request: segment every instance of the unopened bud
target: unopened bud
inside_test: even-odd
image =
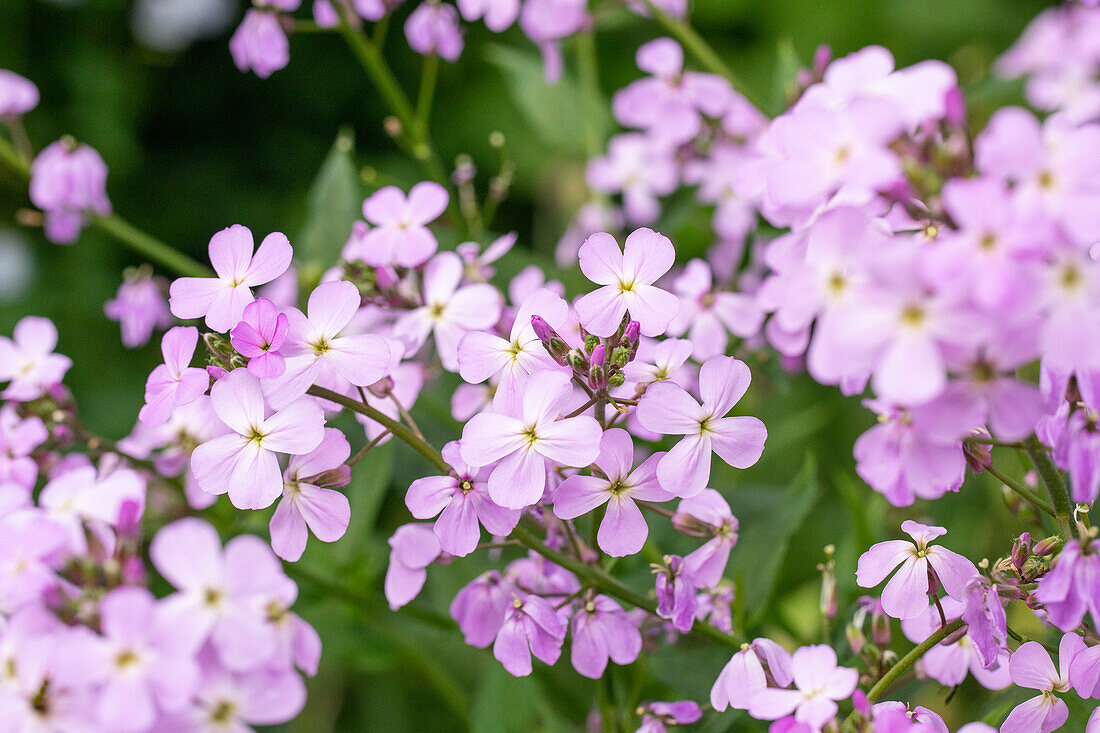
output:
[[[567,356],[570,350],[568,346],[558,333],[542,318],[537,315],[532,315],[531,320],[532,328],[544,347],[552,358],[559,364],[564,366],[568,365]]]
[[[631,321],[625,329],[620,342],[622,347],[628,350],[628,360],[632,360],[637,352],[640,340],[640,324],[636,321]]]
[[[579,349],[571,349],[566,355],[566,363],[578,372],[586,372],[588,368],[588,361],[586,356]]]
[[[1023,532],[1016,540],[1013,545],[1011,557],[1013,564],[1018,571],[1023,569],[1025,563],[1029,557],[1031,552],[1031,538],[1029,533]]]
[[[1045,557],[1051,555],[1059,549],[1062,541],[1060,537],[1052,536],[1044,539],[1035,544],[1032,550],[1033,555],[1040,557]]]
[[[624,374],[620,372],[616,372],[608,378],[608,382],[610,387],[620,387],[624,384],[626,379]]]
[[[399,279],[395,271],[390,267],[379,267],[374,270],[376,281],[379,288],[383,290],[390,288],[397,284]]]
[[[630,356],[628,350],[620,346],[615,348],[612,352],[611,357],[611,365],[620,369],[626,366],[629,361]]]
[[[609,384],[607,376],[606,359],[606,347],[601,343],[595,347],[591,353],[588,380],[589,386],[594,390],[599,390],[606,389]]]
[[[963,440],[963,451],[968,467],[975,473],[980,473],[992,465],[991,447],[986,444]]]
[[[393,116],[387,116],[383,122],[383,126],[386,133],[390,136],[395,138],[400,136],[402,133],[402,126],[400,120]]]
[[[323,488],[336,488],[345,486],[350,483],[351,469],[348,465],[341,465],[336,468],[300,480],[303,483]]]
[[[585,353],[591,355],[596,347],[600,344],[600,339],[596,336],[589,334],[584,337],[584,349]]]
[[[387,376],[368,386],[367,389],[372,395],[379,398],[383,398],[387,397],[391,394],[395,384],[392,377]]]

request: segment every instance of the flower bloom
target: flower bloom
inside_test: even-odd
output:
[[[482,18],[488,30],[498,33],[503,32],[515,22],[520,12],[520,0],[456,0],[458,9],[464,19],[471,22]]]
[[[561,483],[554,494],[554,514],[562,519],[574,519],[606,503],[607,507],[596,537],[600,548],[610,555],[620,557],[631,555],[640,551],[648,535],[648,526],[635,500],[663,502],[675,498],[659,486],[655,470],[662,453],[652,455],[635,469],[631,469],[634,453],[632,440],[625,430],[615,428],[605,431],[600,439],[600,453],[594,464],[603,472],[603,476],[570,476]]]
[[[676,251],[668,238],[647,228],[640,228],[626,238],[625,251],[621,250],[612,235],[602,232],[591,235],[580,248],[579,257],[581,270],[589,280],[603,286],[579,298],[575,307],[582,325],[590,333],[603,337],[611,336],[619,328],[626,313],[639,322],[642,334],[651,337],[662,335],[678,309],[678,300],[674,295],[652,285],[672,267]]]
[[[350,506],[346,496],[333,488],[345,486],[350,482],[350,468],[344,465],[350,454],[350,445],[342,433],[334,428],[325,428],[321,443],[308,454],[292,456],[283,475],[283,497],[271,518],[270,529],[273,550],[282,559],[293,562],[299,559],[304,551],[310,530],[321,542],[333,542],[345,535],[350,519]]]
[[[733,655],[719,675],[711,689],[710,700],[713,707],[720,712],[730,707],[747,711],[754,695],[769,686],[769,680],[774,687],[788,688],[792,681],[790,653],[774,642],[765,638],[757,638],[750,644],[742,644],[742,649]]]
[[[528,676],[532,671],[532,654],[548,665],[553,665],[559,657],[566,633],[567,623],[546,599],[532,595],[515,597],[510,611],[496,638],[493,649],[494,656],[508,672],[517,677]]]
[[[16,323],[11,339],[0,335],[0,382],[8,381],[8,385],[0,395],[4,400],[27,401],[35,399],[62,380],[72,363],[68,356],[52,353],[56,347],[58,335],[55,325],[48,319],[34,316],[26,316]]]
[[[857,567],[857,583],[864,588],[875,587],[900,565],[901,569],[884,588],[881,600],[883,609],[889,616],[903,620],[917,617],[927,608],[930,588],[930,572],[933,571],[949,596],[960,602],[965,602],[967,586],[978,571],[969,560],[945,548],[928,546],[932,539],[946,534],[946,529],[906,520],[902,525],[902,530],[911,536],[916,543],[900,540],[892,540],[876,544],[860,557]]]
[[[1040,578],[1035,595],[1037,600],[1043,603],[1051,624],[1066,632],[1075,630],[1081,623],[1086,613],[1090,612],[1095,623],[1100,621],[1100,583],[1095,579],[1100,578],[1100,555],[1096,554],[1096,548],[1087,543],[1084,548],[1080,542],[1070,540],[1058,555],[1051,570]]]
[[[260,9],[250,8],[229,42],[229,47],[234,63],[241,72],[253,71],[260,79],[266,79],[273,73],[285,67],[289,62],[289,41],[277,14]]]
[[[509,584],[502,580],[500,573],[494,570],[483,574],[469,583],[456,594],[450,606],[450,614],[458,624],[467,644],[479,648],[484,648],[493,643],[510,607]]]
[[[38,88],[33,82],[9,70],[0,69],[0,117],[23,115],[33,109],[38,105],[40,97]]]
[[[170,287],[170,307],[174,316],[183,319],[204,318],[208,327],[220,333],[230,330],[241,320],[246,306],[253,301],[251,288],[270,282],[278,277],[289,267],[293,252],[286,235],[277,232],[267,235],[253,255],[254,238],[248,227],[234,225],[215,234],[209,242],[209,257],[217,276],[213,278],[186,277],[175,280]]]
[[[247,369],[256,377],[262,379],[276,378],[282,375],[285,370],[285,360],[280,350],[287,337],[289,322],[285,313],[280,313],[274,304],[266,298],[259,298],[246,306],[242,314],[242,320],[231,330],[231,345],[242,355],[249,359]]]
[[[1070,667],[1074,657],[1085,648],[1083,640],[1075,634],[1069,633],[1063,636],[1059,645],[1059,668],[1055,668],[1049,654],[1042,645],[1034,641],[1025,642],[1009,657],[1009,669],[1013,683],[1021,687],[1038,690],[1041,694],[1015,707],[1009,714],[1000,729],[1002,733],[1048,733],[1061,727],[1068,720],[1069,712],[1066,703],[1056,696],[1054,692],[1064,692],[1070,689]]]
[[[411,484],[406,495],[406,505],[416,519],[427,519],[439,515],[433,529],[444,552],[462,558],[474,551],[480,538],[479,522],[494,536],[507,536],[516,526],[520,518],[520,511],[499,507],[489,498],[487,486],[480,470],[466,464],[462,459],[459,442],[453,441],[442,448],[442,457],[454,470],[451,475],[420,478]]]
[[[753,695],[749,707],[750,715],[758,719],[775,720],[794,713],[797,720],[805,723],[814,731],[818,731],[836,715],[838,708],[836,701],[850,697],[857,687],[859,674],[856,670],[838,666],[836,652],[826,645],[815,645],[800,648],[792,654],[791,669],[795,690],[772,688],[766,688]]]
[[[128,348],[134,348],[146,344],[155,329],[168,327],[172,324],[171,316],[165,296],[155,280],[151,276],[140,275],[126,279],[119,287],[116,297],[104,304],[104,312],[107,317],[120,323],[122,344]]]
[[[377,267],[394,264],[405,267],[415,267],[425,262],[436,251],[438,244],[435,237],[426,225],[438,218],[446,209],[449,198],[446,189],[434,182],[421,182],[412,187],[407,197],[395,186],[381,188],[363,203],[363,217],[376,226],[366,233],[361,251],[365,263]]]
[[[32,164],[29,194],[32,203],[46,213],[45,232],[48,239],[59,244],[71,244],[79,234],[87,214],[107,215],[112,211],[105,189],[108,169],[101,156],[92,148],[66,138],[50,144],[39,153]]]
[[[668,381],[652,384],[638,403],[637,417],[642,427],[660,434],[685,435],[683,439],[661,459],[657,469],[657,475],[662,487],[677,496],[687,498],[696,495],[706,487],[710,477],[711,451],[716,452],[728,465],[743,469],[754,465],[762,453],[767,434],[764,424],[755,417],[724,417],[746,392],[751,379],[749,368],[742,362],[730,357],[718,356],[708,360],[701,368],[699,380],[702,406],[680,386]]]
[[[322,441],[324,434],[324,416],[320,407],[308,400],[296,401],[265,418],[265,405],[259,381],[245,369],[237,369],[220,379],[211,389],[211,401],[218,418],[231,429],[230,433],[199,445],[192,454],[191,469],[200,486],[211,494],[228,493],[233,505],[244,510],[268,507],[282,492],[283,485],[276,453],[302,455],[314,450]]]
[[[699,588],[712,588],[721,581],[730,553],[738,538],[738,521],[733,515],[727,502],[718,492],[712,489],[705,489],[699,494],[681,501],[673,518],[674,527],[695,529],[694,525],[702,522],[705,531],[714,535],[708,542],[684,558],[685,566]]]
[[[483,413],[474,416],[464,427],[461,454],[464,461],[472,466],[486,466],[499,460],[488,479],[489,496],[496,503],[506,508],[519,509],[533,504],[542,498],[546,482],[547,460],[573,467],[589,466],[599,455],[601,428],[594,418],[586,416],[558,419],[569,403],[573,393],[569,375],[558,371],[544,370],[531,377],[524,392],[522,408],[509,414]]]
[[[571,624],[572,635],[571,658],[574,667],[580,674],[596,680],[603,675],[609,659],[620,665],[630,664],[636,660],[642,648],[642,637],[637,627],[618,603],[605,595],[597,595],[582,606],[573,617]]]
[[[432,528],[425,524],[407,524],[398,528],[388,542],[391,548],[388,567],[384,583],[384,593],[392,611],[407,604],[417,596],[426,581],[428,567],[440,556],[441,550],[439,542]]]
[[[145,404],[138,413],[140,421],[151,426],[160,425],[167,421],[175,407],[184,405],[203,395],[209,385],[210,379],[205,369],[189,366],[198,340],[198,330],[193,327],[175,327],[166,332],[162,338],[161,347],[164,363],[157,366],[149,376],[145,388]]]
[[[405,32],[410,48],[423,55],[435,54],[452,63],[458,59],[464,47],[464,41],[457,10],[452,5],[421,3],[410,15],[405,24]]]

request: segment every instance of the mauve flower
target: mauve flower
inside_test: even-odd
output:
[[[289,62],[289,41],[278,14],[251,7],[229,41],[229,47],[234,63],[241,72],[253,71],[259,78],[266,79],[273,73],[285,67]]]
[[[926,675],[948,687],[954,687],[962,683],[969,672],[985,689],[996,690],[1003,689],[1011,684],[1009,672],[1007,647],[997,648],[989,664],[985,664],[970,636],[957,637],[951,644],[941,643],[929,650],[920,660],[921,667]],[[907,638],[915,644],[920,644],[940,628],[940,610],[933,606],[929,606],[917,617],[902,621],[902,629]],[[964,612],[964,605],[948,597],[940,601],[946,620],[952,621]]]
[[[719,713],[729,707],[746,711],[756,693],[768,687],[769,683],[778,688],[786,688],[792,683],[791,663],[792,657],[785,649],[769,639],[757,638],[750,644],[742,644],[741,650],[734,654],[720,673],[710,692],[710,703]]]
[[[657,575],[655,586],[658,601],[657,616],[670,621],[675,629],[684,633],[689,632],[694,623],[697,607],[694,579],[688,574],[682,557],[665,555],[663,566],[654,569]]]
[[[1091,542],[1086,542],[1084,548],[1080,541],[1069,541],[1057,556],[1051,569],[1039,579],[1034,597],[1044,605],[1050,623],[1066,632],[1077,630],[1086,612],[1092,613],[1093,622],[1100,622],[1100,556]]]
[[[1091,646],[1080,649],[1074,654],[1070,664],[1069,677],[1074,688],[1082,699],[1095,699],[1100,698],[1100,646]]]
[[[266,298],[259,298],[246,306],[242,314],[242,319],[230,332],[230,340],[233,347],[243,356],[249,359],[247,368],[255,376],[261,379],[280,377],[285,370],[285,360],[279,351],[286,339],[289,323],[286,313],[280,313],[274,304]]]
[[[393,264],[405,267],[416,267],[428,260],[438,247],[436,239],[426,225],[438,218],[446,209],[449,198],[446,189],[434,182],[421,182],[412,187],[407,197],[398,187],[390,186],[379,189],[363,203],[363,217],[376,226],[365,234],[362,251],[364,263],[377,267]]]
[[[730,333],[742,338],[749,338],[758,333],[763,323],[764,313],[754,299],[747,295],[713,288],[711,268],[702,260],[694,259],[688,263],[683,272],[674,282],[673,289],[679,300],[678,313],[669,325],[669,332],[678,335],[686,334],[693,346],[693,356],[700,361],[725,353]]]
[[[25,605],[42,603],[46,593],[53,591],[61,581],[56,572],[68,550],[68,538],[62,527],[41,514],[29,512],[14,512],[0,517],[0,531],[5,539],[0,545],[0,606],[11,612]]]
[[[706,532],[714,534],[710,540],[684,558],[685,567],[698,588],[708,588],[716,586],[721,580],[731,551],[737,540],[738,521],[733,515],[728,504],[718,491],[706,489],[693,497],[681,500],[672,521],[676,527],[693,527],[697,523],[704,523]]]
[[[119,287],[116,297],[104,304],[104,312],[107,317],[120,323],[122,344],[128,348],[133,348],[144,345],[148,342],[154,330],[166,328],[171,325],[172,321],[166,298],[157,282],[146,274],[140,274],[134,277],[127,277]]]
[[[30,491],[34,486],[38,476],[38,465],[32,456],[32,452],[49,438],[49,433],[43,421],[37,416],[21,418],[18,413],[14,402],[9,402],[0,408],[0,514],[4,514],[7,507],[4,495],[9,490],[18,488],[18,493],[28,500]]]
[[[32,203],[46,213],[45,231],[47,238],[57,243],[68,244],[76,239],[84,223],[86,214],[107,215],[112,211],[105,190],[107,167],[101,156],[90,146],[76,143],[70,139],[63,139],[50,144],[39,153],[32,164],[29,194]]]
[[[72,364],[68,357],[53,353],[57,343],[58,334],[55,326],[49,319],[28,315],[16,323],[11,339],[0,335],[0,382],[9,382],[0,396],[5,400],[20,402],[36,399],[53,386],[59,384]]]
[[[962,615],[967,625],[967,636],[974,653],[983,666],[988,669],[1000,664],[1008,648],[1007,641],[1007,621],[1005,615],[1003,602],[998,594],[998,586],[987,581],[983,578],[977,577],[971,581],[967,591],[965,608]]]
[[[351,469],[343,464],[350,455],[350,446],[343,433],[333,428],[325,428],[321,443],[308,454],[291,456],[283,476],[283,496],[271,518],[270,529],[272,547],[278,556],[290,562],[298,561],[304,551],[310,531],[321,541],[331,543],[341,538],[346,531],[350,520],[350,507],[347,497],[334,489],[349,484]]]
[[[145,386],[145,403],[139,412],[140,421],[150,426],[161,425],[167,421],[175,408],[189,403],[205,393],[210,383],[210,379],[205,369],[189,366],[198,342],[198,330],[193,327],[173,327],[162,336],[161,347],[164,363],[159,365],[150,373]]]
[[[115,542],[111,529],[118,528],[124,519],[123,512],[129,512],[134,519],[139,518],[145,507],[146,481],[135,471],[124,467],[108,468],[98,471],[89,464],[54,475],[43,488],[38,498],[40,507],[46,511],[53,522],[67,533],[70,552],[77,556],[87,555],[89,548],[89,535],[102,546],[108,555],[113,553]]]
[[[300,713],[306,702],[306,689],[301,677],[291,669],[267,668],[234,675],[213,662],[202,665],[199,687],[195,695],[193,706],[184,713],[166,717],[163,730],[195,733],[212,731],[242,733],[253,730],[252,726],[276,726],[290,721]]]
[[[667,726],[689,725],[699,721],[703,714],[699,705],[693,701],[679,701],[677,702],[656,702],[648,703],[640,707],[642,722],[636,733],[666,733]]]
[[[471,466],[486,466],[498,461],[488,479],[488,493],[495,503],[506,508],[519,509],[535,503],[542,497],[546,482],[547,461],[576,468],[588,466],[599,456],[601,428],[594,418],[585,415],[559,419],[574,396],[569,374],[545,369],[529,378],[524,392],[522,409],[505,413],[479,413],[464,426],[460,455]]]
[[[874,545],[859,558],[856,575],[858,585],[868,588],[878,585],[900,564],[901,569],[887,584],[882,593],[881,601],[884,611],[892,617],[904,620],[917,617],[927,608],[931,568],[949,596],[958,601],[965,601],[967,587],[978,571],[969,560],[945,548],[928,546],[930,541],[947,533],[943,527],[929,526],[908,520],[902,523],[901,529],[912,537],[915,543],[902,540],[891,540]]]
[[[453,252],[443,252],[432,258],[425,267],[422,278],[422,305],[408,312],[396,321],[393,331],[407,343],[406,356],[412,356],[425,342],[429,334],[434,334],[435,344],[444,368],[453,372],[459,371],[459,342],[467,332],[489,329],[499,321],[501,310],[501,295],[495,287],[486,283],[475,283],[460,287],[465,267],[460,257]]]
[[[756,719],[775,720],[794,713],[797,720],[805,723],[817,732],[836,715],[838,708],[836,701],[849,698],[857,687],[859,674],[856,670],[838,666],[836,652],[825,644],[798,648],[792,655],[791,668],[795,690],[768,688],[759,691],[750,699],[749,712]]]
[[[319,383],[343,392],[351,385],[366,387],[383,378],[391,370],[392,358],[389,342],[383,337],[370,333],[351,335],[344,334],[361,305],[361,297],[356,286],[346,281],[320,283],[310,295],[305,316],[297,309],[285,310],[290,324],[287,339],[281,350],[285,360],[285,371],[280,377],[264,381],[265,395],[274,407],[282,407],[304,395],[311,385]]]
[[[493,648],[494,656],[511,675],[519,677],[528,676],[532,671],[532,655],[550,666],[559,658],[567,627],[566,621],[546,599],[533,595],[515,596],[505,620],[496,637]]]
[[[767,432],[762,422],[754,417],[724,417],[744,394],[751,380],[750,368],[732,357],[717,356],[710,359],[702,366],[699,379],[702,406],[683,388],[671,382],[659,382],[650,386],[638,404],[637,418],[644,428],[660,434],[686,436],[661,459],[657,469],[657,475],[662,487],[677,496],[687,498],[700,493],[709,481],[712,450],[728,464],[737,468],[748,468],[757,462],[763,450]]]
[[[1069,712],[1066,703],[1056,696],[1054,692],[1064,692],[1070,690],[1070,667],[1074,656],[1084,648],[1084,641],[1076,634],[1068,633],[1063,636],[1059,645],[1059,669],[1055,668],[1048,652],[1042,645],[1034,641],[1025,642],[1010,656],[1009,665],[1012,682],[1021,687],[1038,690],[1041,694],[1015,707],[1009,714],[999,730],[1003,733],[1048,733],[1062,727],[1068,718]]]
[[[150,546],[150,557],[158,572],[178,591],[159,602],[169,626],[199,645],[208,639],[212,640],[222,664],[236,671],[252,670],[265,665],[278,650],[277,629],[267,618],[274,603],[283,608],[289,607],[297,596],[297,587],[283,572],[281,564],[266,542],[251,534],[233,537],[223,548],[216,529],[198,518],[185,518],[168,525],[157,533]]]
[[[482,18],[488,30],[499,33],[510,27],[516,20],[520,11],[520,0],[457,0],[458,9],[464,19],[471,22]]]
[[[479,523],[493,536],[509,535],[520,519],[520,511],[497,506],[489,497],[484,471],[468,465],[462,459],[459,441],[453,441],[444,446],[442,453],[444,459],[454,470],[450,475],[425,477],[412,482],[407,492],[405,502],[413,516],[418,519],[428,519],[438,515],[434,530],[444,551],[457,557],[466,556],[475,550],[481,535]]]
[[[679,174],[676,161],[670,150],[640,133],[627,133],[614,136],[608,144],[606,155],[589,161],[586,173],[587,183],[593,190],[608,194],[621,193],[623,198],[623,211],[628,222],[635,224],[649,224],[655,221],[660,213],[660,197],[670,194],[675,190],[679,181]]]
[[[457,61],[464,47],[463,35],[458,13],[454,6],[445,4],[421,3],[408,17],[404,29],[410,47],[416,52],[424,55],[435,54],[451,62]]]
[[[640,324],[643,335],[651,337],[662,335],[676,311],[679,303],[675,296],[653,285],[674,264],[675,250],[668,238],[649,229],[642,228],[634,231],[626,238],[625,251],[621,250],[612,235],[602,232],[591,235],[580,248],[579,257],[581,270],[588,279],[602,287],[581,297],[574,305],[581,324],[588,332],[601,337],[611,336],[619,327],[626,313]]]
[[[199,681],[199,669],[193,657],[195,640],[173,627],[163,608],[147,589],[134,587],[121,587],[110,592],[99,602],[103,680],[97,695],[96,709],[99,722],[109,730],[124,732],[148,731],[161,711],[179,711],[188,705]]]
[[[591,21],[587,11],[587,0],[525,0],[519,20],[519,25],[524,34],[538,46],[543,56],[546,82],[553,84],[560,79],[563,63],[561,51],[557,41],[576,33],[589,25]]]
[[[39,101],[39,90],[33,82],[9,70],[0,69],[0,117],[21,115],[35,108]]]
[[[290,264],[293,253],[286,235],[276,232],[265,237],[258,249],[253,254],[254,238],[248,227],[234,225],[215,234],[209,242],[209,257],[216,274],[213,278],[186,277],[175,280],[170,287],[170,307],[174,316],[183,319],[204,318],[209,328],[220,333],[228,331],[241,321],[246,305],[254,301],[251,288],[270,282],[286,271]]]
[[[441,547],[433,529],[428,524],[407,524],[398,528],[388,541],[391,549],[384,585],[384,593],[392,611],[407,604],[417,596],[425,583],[427,575],[427,568],[441,555]]]
[[[322,441],[324,434],[324,416],[320,407],[308,400],[298,400],[265,418],[265,405],[259,381],[245,369],[237,369],[217,381],[211,389],[211,401],[218,418],[233,431],[196,447],[191,457],[191,469],[203,490],[215,494],[228,493],[233,506],[243,509],[257,509],[267,507],[282,494],[283,485],[277,454],[304,455],[315,449]]]
[[[485,648],[493,642],[504,621],[511,604],[511,587],[505,583],[497,571],[493,570],[482,574],[461,589],[455,596],[450,606],[450,615],[454,618],[463,634],[467,644],[480,648]]]
[[[572,637],[571,658],[574,667],[581,675],[598,680],[603,674],[609,659],[620,665],[632,664],[637,658],[642,646],[642,637],[637,627],[618,603],[605,595],[598,595],[585,602],[573,617],[571,624]]]
[[[656,469],[662,453],[653,454],[632,471],[634,449],[630,436],[625,430],[613,428],[604,432],[600,440],[600,453],[594,464],[604,474],[590,476],[576,475],[566,478],[555,491],[553,502],[555,515],[562,519],[574,519],[606,503],[607,507],[597,534],[597,542],[602,550],[612,556],[620,557],[634,554],[641,550],[648,535],[648,526],[635,500],[662,502],[672,500],[673,496],[661,488],[657,480]]]

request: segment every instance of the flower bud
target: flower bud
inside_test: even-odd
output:
[[[640,325],[638,321],[631,321],[627,326],[620,341],[621,346],[627,350],[628,354],[628,361],[632,361],[637,353],[640,341]]]
[[[625,375],[620,372],[616,372],[608,378],[608,382],[610,387],[621,387],[625,382]]]
[[[569,347],[557,332],[541,317],[537,315],[531,315],[531,322],[533,330],[551,357],[559,364],[564,366],[568,365],[567,356],[569,352]]]
[[[373,396],[380,398],[388,397],[391,393],[394,387],[394,381],[392,377],[387,376],[368,386],[367,389]]]
[[[1052,536],[1044,539],[1035,544],[1032,550],[1033,554],[1038,557],[1045,557],[1050,555],[1057,551],[1060,546],[1062,541],[1060,537],[1056,536]]]
[[[588,368],[588,361],[585,355],[578,349],[572,349],[566,355],[566,363],[578,372],[586,372]]]
[[[1025,563],[1030,556],[1031,548],[1031,539],[1029,533],[1025,532],[1016,539],[1013,545],[1011,557],[1013,564],[1018,571],[1022,570]]]
[[[968,467],[975,473],[981,473],[992,464],[991,446],[986,444],[973,442],[964,440],[962,444],[965,459]]]
[[[625,367],[629,360],[629,354],[628,350],[620,346],[615,348],[612,352],[610,362],[613,367],[621,369],[621,368]]]
[[[591,353],[588,380],[589,386],[594,390],[601,390],[606,389],[609,385],[606,366],[606,347],[601,343],[595,347]]]
[[[586,354],[592,354],[594,350],[600,343],[599,337],[589,334],[584,337],[584,350]]]

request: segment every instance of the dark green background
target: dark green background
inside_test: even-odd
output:
[[[385,109],[339,38],[311,35],[292,38],[292,64],[265,82],[234,69],[223,35],[175,56],[151,52],[134,43],[129,28],[129,2],[97,0],[69,9],[29,0],[0,0],[0,68],[12,68],[39,83],[44,101],[25,121],[37,148],[67,132],[97,147],[110,166],[109,193],[117,211],[142,228],[202,259],[210,234],[232,223],[248,224],[259,237],[273,230],[300,233],[306,216],[305,196],[340,126],[353,126],[357,160],[408,186],[419,177],[380,129]],[[442,627],[448,603],[460,585],[491,564],[482,556],[431,569],[427,588],[410,611],[390,615],[380,597],[389,533],[408,518],[402,502],[404,488],[429,469],[410,451],[390,445],[360,464],[350,489],[355,517],[348,537],[330,548],[311,541],[301,567],[353,589],[345,598],[322,601],[318,582],[303,580],[299,610],[325,637],[322,672],[310,685],[310,703],[292,731],[567,729],[581,724],[598,699],[610,700],[614,726],[632,730],[631,712],[641,699],[703,699],[729,653],[685,641],[596,683],[579,678],[564,661],[525,680],[510,679],[486,652],[466,648],[457,632]],[[950,528],[946,544],[975,558],[1004,554],[1018,525],[991,484],[970,480],[960,494],[903,511],[892,510],[851,472],[851,443],[874,419],[853,400],[799,378],[787,381],[757,357],[754,386],[741,408],[764,419],[771,433],[763,461],[751,471],[718,470],[712,485],[724,492],[741,521],[742,537],[727,574],[739,582],[741,629],[751,637],[767,633],[790,644],[822,640],[816,605],[823,545],[837,544],[842,608],[831,637],[843,651],[843,620],[859,594],[851,576],[857,556],[872,542],[894,536],[903,517],[930,517]],[[694,4],[693,22],[755,94],[779,104],[783,80],[823,42],[842,55],[874,42],[890,47],[902,66],[930,57],[951,61],[966,84],[975,120],[1019,96],[1017,86],[985,82],[990,64],[1045,3],[1012,0],[748,1],[700,0]],[[570,44],[566,44],[567,78],[559,88],[546,90],[535,49],[514,31],[496,37],[475,25],[460,62],[443,67],[431,128],[444,161],[469,152],[479,167],[480,187],[495,170],[497,157],[486,140],[493,129],[506,133],[508,155],[518,166],[515,185],[493,228],[499,232],[517,229],[524,248],[501,270],[514,273],[522,262],[545,263],[583,192],[584,137]],[[36,268],[26,299],[0,304],[0,332],[28,313],[50,316],[61,330],[60,349],[76,362],[67,380],[91,429],[117,439],[128,432],[140,407],[143,380],[160,355],[154,345],[128,352],[101,311],[126,266],[140,262],[104,236],[89,231],[74,247],[59,247],[28,231]],[[605,97],[637,76],[632,55],[639,44],[661,34],[654,23],[620,12],[609,15],[596,34],[601,89]],[[999,724],[1007,698],[988,699],[968,683],[946,707],[937,684],[925,682],[913,696],[957,723],[984,715]],[[681,197],[658,228],[673,236],[686,260],[706,238],[706,215]],[[437,445],[459,434],[447,411],[448,383],[426,392],[413,412]],[[415,90],[420,65],[394,24],[386,53],[406,89]],[[13,179],[0,174],[0,222],[9,225],[27,197]],[[245,515],[221,505],[215,513],[224,528],[265,530],[266,514]],[[695,546],[654,521],[653,544],[663,551],[687,552]],[[627,580],[640,589],[653,583],[643,557],[619,564]],[[744,730],[747,718],[732,713],[704,718],[705,730]],[[1005,455],[1007,470],[1020,472],[1013,456]],[[595,128],[602,138],[612,130],[609,122]]]

